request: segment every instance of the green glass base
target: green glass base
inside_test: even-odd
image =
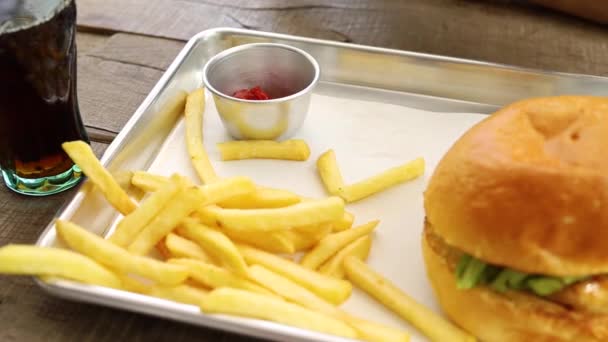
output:
[[[58,193],[74,187],[83,177],[82,171],[75,165],[66,171],[57,175],[33,179],[20,177],[8,170],[2,170],[2,173],[5,183],[9,189],[21,194],[33,196],[45,196]]]

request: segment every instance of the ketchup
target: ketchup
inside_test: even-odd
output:
[[[267,93],[262,90],[260,86],[256,86],[249,89],[244,89],[238,90],[232,94],[232,96],[240,99],[251,100],[269,100],[270,98]]]

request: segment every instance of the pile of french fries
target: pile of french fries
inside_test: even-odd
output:
[[[21,245],[8,245],[0,248],[0,273],[36,275],[47,281],[61,278],[138,293],[197,306],[206,314],[220,313],[267,320],[330,334],[376,342],[409,341],[408,332],[356,317],[338,308],[350,297],[354,284],[437,341],[472,341],[472,337],[416,302],[365,264],[373,243],[372,233],[380,225],[377,220],[353,227],[354,215],[345,210],[344,200],[337,196],[318,199],[306,199],[288,191],[258,186],[246,177],[221,178],[215,172],[204,148],[201,129],[204,106],[204,91],[198,88],[185,99],[186,147],[203,186],[178,174],[165,177],[141,171],[132,172],[131,184],[147,193],[142,201],[133,200],[96,158],[88,145],[79,141],[63,143],[64,149],[115,209],[123,215],[108,238],[101,237],[70,221],[57,220],[55,225],[58,237],[72,250]],[[150,257],[156,250],[162,259]]]

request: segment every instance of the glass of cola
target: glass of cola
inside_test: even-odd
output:
[[[75,36],[76,6],[74,0],[0,0],[0,167],[5,183],[10,189],[23,194],[38,196],[53,194],[70,188],[79,182],[82,172],[70,159],[62,149],[61,144],[67,141],[78,140],[89,141],[80,115],[76,91],[76,51]]]

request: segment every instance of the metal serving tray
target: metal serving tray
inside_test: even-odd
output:
[[[452,58],[247,30],[221,28],[200,32],[189,41],[104,154],[101,162],[112,172],[119,176],[122,170],[150,170],[161,173],[188,159],[184,151],[171,145],[183,135],[183,123],[180,115],[167,115],[166,106],[180,93],[201,86],[203,66],[210,57],[227,48],[253,42],[279,42],[295,46],[312,54],[318,61],[322,70],[321,83],[315,91],[318,100],[313,100],[311,111],[323,112],[322,103],[333,103],[336,108],[351,101],[368,101],[393,112],[392,120],[398,120],[402,107],[403,114],[415,119],[410,131],[428,131],[426,136],[401,145],[394,154],[399,158],[410,157],[410,152],[422,148],[421,152],[433,155],[428,162],[427,179],[447,143],[435,151],[424,151],[425,144],[433,145],[432,129],[449,131],[453,125],[461,125],[446,141],[453,141],[463,129],[475,122],[479,116],[459,115],[466,121],[452,120],[458,115],[449,113],[490,113],[502,105],[527,97],[566,94],[606,95],[608,91],[608,78],[547,72]],[[137,294],[61,280],[51,283],[37,282],[42,288],[52,294],[71,299],[99,304],[268,339],[290,341],[347,341],[345,339],[264,321],[203,314],[195,307]],[[420,301],[439,311],[426,280],[419,251],[419,240],[423,214],[420,197],[425,184],[422,180],[408,187],[378,197],[372,204],[393,212],[372,250],[370,263],[383,269],[389,277]],[[106,235],[119,216],[91,186],[89,182],[85,182],[78,192],[58,214],[59,218],[72,220],[100,235]],[[366,318],[377,318],[389,324],[403,324],[386,311],[355,290],[353,302],[345,306]],[[37,241],[38,246],[63,246],[56,236],[51,222]],[[293,164],[282,163],[278,168],[275,163],[258,174],[285,167],[290,172],[304,171],[314,178],[314,166],[294,168]],[[217,118],[207,119],[212,104],[207,104],[206,120],[215,120],[208,135],[220,140],[225,136]],[[318,117],[309,119],[321,125],[305,128],[302,134],[308,138],[318,136],[324,132]],[[381,215],[377,210],[357,204],[352,209],[357,217]],[[371,165],[388,156],[388,152],[364,154]],[[335,138],[333,142],[345,152],[338,151],[338,159],[348,155],[349,146]],[[308,186],[299,185],[298,191],[323,191],[319,184]],[[370,127],[356,124],[354,115],[349,127],[372,132]],[[402,220],[410,225],[409,230],[396,230],[395,223]],[[380,139],[400,139],[401,131],[396,130]],[[361,166],[361,161],[345,161],[351,170]],[[313,151],[318,153],[323,146],[311,138]],[[262,164],[242,164],[250,171]],[[342,135],[342,140],[351,139],[356,143],[356,131],[351,137]],[[424,340],[410,327],[414,340]],[[409,197],[416,205],[399,204]],[[347,113],[341,113],[343,120],[348,121]],[[384,113],[380,110],[373,114],[379,117]],[[364,150],[367,142],[358,142]],[[377,244],[380,254],[373,254]],[[386,253],[394,254],[386,261]],[[264,181],[273,182],[271,176]],[[333,110],[323,115],[332,115]]]

